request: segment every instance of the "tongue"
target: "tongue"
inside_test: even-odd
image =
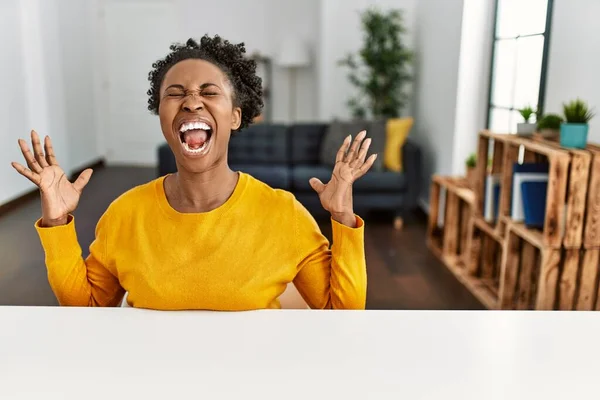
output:
[[[185,132],[184,137],[185,142],[190,148],[195,149],[199,148],[205,143],[208,138],[208,135],[206,131],[199,129],[195,130],[192,130]]]

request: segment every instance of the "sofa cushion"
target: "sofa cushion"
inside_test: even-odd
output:
[[[280,124],[256,124],[250,126],[231,137],[229,145],[229,149],[228,160],[230,164],[260,164],[287,163],[289,160],[289,141],[287,133],[287,126]]]
[[[406,190],[406,182],[404,174],[395,172],[386,171],[380,172],[370,171],[354,183],[354,190],[360,192],[397,192]],[[297,166],[292,169],[292,184],[294,189],[304,191],[313,190],[309,184],[309,180],[314,177],[320,179],[323,183],[327,183],[331,177],[332,172],[332,168],[327,166]]]
[[[248,174],[272,187],[278,189],[289,189],[291,180],[290,169],[285,165],[272,165],[268,166],[264,165],[246,164],[238,164],[230,166],[233,170],[240,171]]]
[[[291,126],[289,131],[291,139],[291,153],[292,163],[295,165],[307,164],[312,165],[319,164],[319,154],[323,137],[327,128],[327,124],[320,124],[296,124]]]
[[[336,156],[344,140],[348,135],[352,135],[353,140],[362,130],[367,130],[367,137],[371,138],[371,144],[368,155],[377,153],[378,157],[373,165],[372,170],[377,171],[383,171],[384,167],[384,153],[386,142],[386,126],[387,122],[385,119],[369,121],[365,120],[349,121],[333,121],[330,125],[325,134],[321,148],[320,155],[320,164],[334,166]]]

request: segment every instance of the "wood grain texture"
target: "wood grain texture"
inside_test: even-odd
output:
[[[520,271],[518,281],[518,286],[517,303],[516,308],[520,310],[526,310],[530,308],[532,293],[532,287],[533,275],[537,262],[537,255],[538,251],[536,247],[526,241],[522,243],[520,262]]]
[[[544,240],[544,245],[553,248],[560,248],[562,241],[561,233],[563,226],[563,220],[565,209],[565,205],[568,175],[568,170],[570,159],[570,155],[561,155],[553,155],[549,160],[550,162],[547,192],[545,219],[543,234]]]
[[[430,203],[428,220],[427,233],[428,237],[432,237],[437,228],[438,224],[439,215],[440,197],[440,184],[436,180],[432,180],[430,187]]]
[[[513,309],[514,307],[513,301],[515,294],[517,284],[517,280],[519,272],[520,238],[513,232],[509,226],[507,230],[507,237],[504,246],[500,275],[499,298],[499,309]]]
[[[541,263],[537,287],[536,306],[536,310],[552,310],[555,308],[555,304],[557,293],[557,286],[560,266],[561,256],[560,249],[549,249],[542,250],[541,255]]]
[[[476,195],[476,203],[474,211],[476,215],[483,215],[484,203],[484,199],[482,195],[484,192],[485,182],[487,171],[488,150],[489,139],[481,134],[478,139],[477,162],[475,172],[475,180],[474,191]]]
[[[559,288],[559,303],[558,308],[561,310],[573,310],[577,293],[577,284],[580,271],[579,272],[580,260],[580,249],[567,249],[564,253],[564,257],[560,279]]]
[[[583,253],[582,261],[580,266],[581,270],[579,292],[576,309],[588,311],[595,309],[598,286],[600,251],[599,249],[586,249]]]
[[[588,187],[591,159],[591,155],[586,152],[573,152],[571,156],[571,162],[569,176],[569,187],[567,197],[567,214],[564,239],[563,244],[565,248],[574,249],[581,247],[583,240],[583,233],[586,209]]]
[[[482,244],[481,278],[489,280],[493,279],[494,275],[496,243],[488,234],[483,237]]]
[[[589,184],[587,194],[588,194],[587,203],[586,216],[583,241],[584,247],[588,249],[600,247],[600,151],[594,148],[591,153],[593,157],[591,163]]]
[[[447,191],[446,202],[447,206],[444,221],[443,248],[443,252],[444,256],[456,256],[457,252],[458,244],[459,213],[459,198],[453,191]]]

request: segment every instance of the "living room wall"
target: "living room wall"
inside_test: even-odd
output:
[[[597,115],[590,122],[589,141],[600,143],[600,86],[598,74],[600,70],[600,55],[597,51],[600,46],[600,27],[597,22],[597,17],[600,13],[600,2],[596,0],[554,0],[554,6],[551,32],[546,95],[545,102],[545,111],[562,113],[562,103],[578,97],[588,102],[590,106],[595,108]]]

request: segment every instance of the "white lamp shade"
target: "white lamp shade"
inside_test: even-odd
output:
[[[293,37],[287,37],[282,43],[277,56],[277,64],[283,67],[304,67],[310,65],[310,52],[307,43],[301,39]]]

